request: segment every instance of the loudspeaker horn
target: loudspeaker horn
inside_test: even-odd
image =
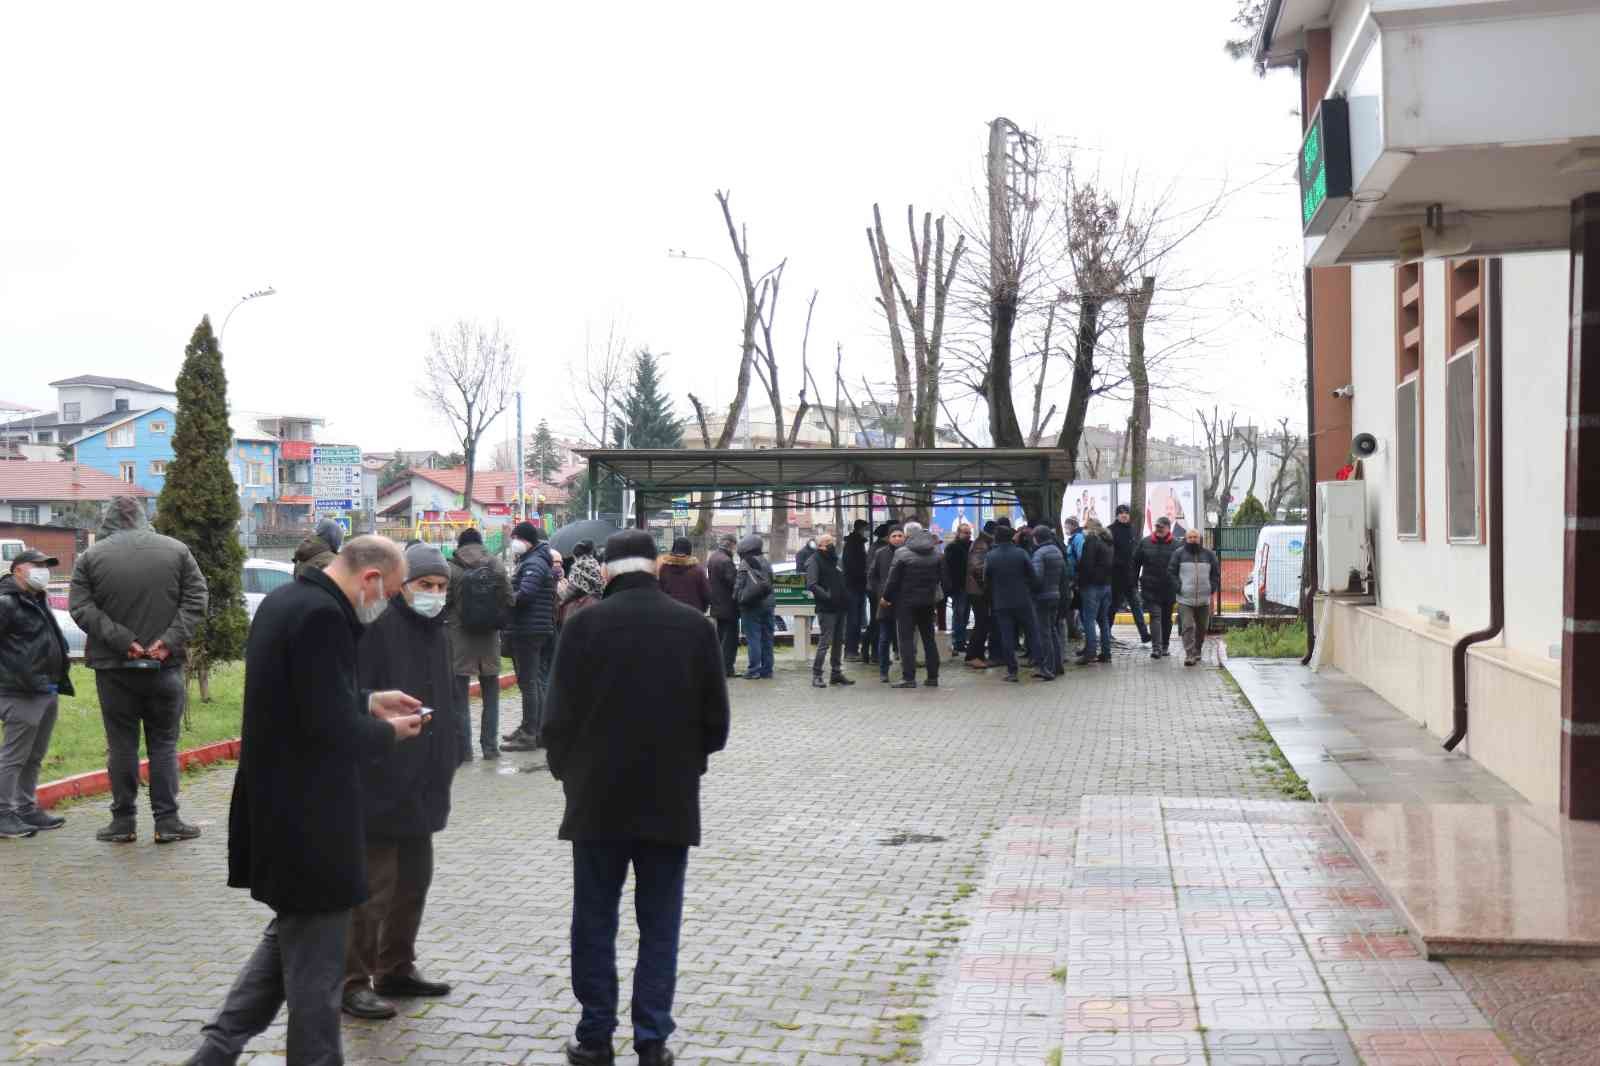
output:
[[[1372,434],[1363,432],[1355,436],[1352,441],[1352,452],[1356,457],[1364,459],[1369,458],[1379,451],[1379,440]]]

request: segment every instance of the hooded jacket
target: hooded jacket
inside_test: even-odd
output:
[[[556,586],[558,578],[548,542],[544,541],[526,551],[518,562],[513,577],[513,605],[509,632],[518,636],[552,636],[555,628]]]
[[[882,597],[897,608],[918,608],[934,606],[943,599],[941,582],[942,562],[936,551],[938,540],[930,531],[922,530],[906,539],[905,543],[893,554]]]
[[[75,694],[70,678],[69,648],[46,597],[16,581],[14,574],[0,575],[0,693],[30,695],[58,692],[70,696]]]
[[[1030,566],[1038,582],[1034,597],[1036,601],[1050,603],[1060,602],[1061,587],[1065,566],[1064,554],[1047,530],[1037,535],[1037,546],[1029,560]]]
[[[813,597],[817,613],[836,613],[844,611],[848,605],[848,594],[845,577],[840,567],[836,549],[817,549],[807,562],[805,570],[806,586]]]
[[[1173,555],[1182,542],[1170,534],[1164,541],[1153,535],[1143,538],[1133,554],[1133,576],[1138,581],[1142,598],[1155,603],[1172,603],[1175,598],[1175,589],[1169,573],[1169,564]]]
[[[706,569],[691,555],[669,555],[662,557],[658,566],[658,582],[662,590],[674,599],[704,614],[711,603],[711,590]]]
[[[295,575],[300,576],[309,569],[323,570],[332,563],[336,556],[334,549],[323,537],[313,534],[307,536],[297,547],[291,559],[295,565]]]
[[[731,552],[719,545],[708,557],[706,568],[710,593],[711,615],[718,620],[737,621],[739,610],[735,597],[735,589],[738,566]]]
[[[869,592],[874,600],[882,598],[893,559],[898,547],[891,544],[885,537],[874,548],[869,560],[867,579]]]
[[[1031,600],[1038,587],[1038,579],[1031,566],[1027,553],[1012,541],[995,543],[988,551],[985,561],[986,582],[989,592],[991,608],[997,610],[1031,608]]]
[[[1084,530],[1083,545],[1077,568],[1078,588],[1085,588],[1111,585],[1115,566],[1115,549],[1109,533],[1091,534]]]
[[[141,505],[125,508],[109,507],[97,542],[76,560],[68,602],[70,614],[86,635],[86,664],[93,669],[117,668],[126,663],[129,646],[135,642],[147,649],[159,639],[171,652],[162,667],[175,668],[185,661],[188,643],[207,610],[207,583],[187,545],[151,530]]]
[[[367,761],[362,767],[363,805],[366,836],[387,839],[421,837],[444,829],[449,816],[451,783],[459,760],[459,722],[452,698],[453,679],[444,615],[430,619],[417,614],[399,593],[391,598],[389,608],[364,631],[358,646],[358,686],[365,691],[399,689],[419,699],[436,713],[420,734]]]
[[[760,535],[750,534],[736,545],[740,560],[735,581],[735,600],[741,612],[751,612],[762,613],[774,610],[776,605],[772,566],[763,553],[763,543]]]
[[[487,565],[498,580],[497,586],[500,591],[499,604],[504,618],[511,607],[511,589],[504,565],[498,558],[489,554],[481,544],[470,543],[457,548],[449,562],[450,575],[447,602],[443,614],[449,643],[452,668],[456,676],[491,676],[499,674],[501,666],[500,636],[498,631],[470,632],[462,627],[461,613],[465,579],[468,572]]]
[[[1193,545],[1183,542],[1172,554],[1168,564],[1168,572],[1177,604],[1194,607],[1206,607],[1211,605],[1215,591],[1220,587],[1220,561],[1212,551],[1202,545]]]
[[[860,531],[854,531],[845,538],[842,553],[842,567],[846,583],[848,589],[859,594],[864,593],[867,587],[868,537]]]
[[[966,573],[965,586],[969,597],[982,597],[987,595],[986,570],[986,557],[993,545],[993,539],[989,534],[980,533],[974,539],[966,561]]]

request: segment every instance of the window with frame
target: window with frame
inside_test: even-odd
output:
[[[149,431],[153,434],[165,434],[168,430],[168,424],[164,421],[153,421],[148,424]]]
[[[269,484],[266,463],[259,461],[249,461],[244,464],[245,477],[244,484],[251,486],[264,486]]]
[[[152,476],[164,476],[167,472],[167,460],[152,460],[150,464],[150,472]]]
[[[37,439],[38,443],[53,443],[53,432],[47,430],[38,432]]]
[[[61,420],[65,423],[77,423],[81,421],[81,403],[77,402],[67,402],[62,404],[61,411]]]
[[[135,443],[135,429],[133,423],[128,423],[113,427],[107,431],[106,440],[107,447],[118,448],[133,447]]]
[[[39,524],[39,509],[37,505],[15,505],[11,505],[11,522],[18,524]]]
[[[124,398],[114,399],[114,411],[123,412],[130,410],[130,404],[128,399]]]
[[[1395,475],[1396,531],[1400,538],[1424,539],[1425,534],[1423,443],[1423,317],[1424,300],[1422,263],[1414,262],[1400,265],[1395,271],[1396,298]]]
[[[120,479],[128,483],[133,483],[136,478],[136,463],[129,461],[119,463],[119,475]]]
[[[1448,342],[1445,369],[1445,446],[1447,535],[1452,543],[1478,544],[1483,542],[1484,388],[1482,369],[1484,259],[1476,258],[1450,261],[1446,267],[1448,283]]]

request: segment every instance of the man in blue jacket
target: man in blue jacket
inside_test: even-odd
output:
[[[1036,547],[1029,563],[1038,582],[1034,599],[1040,632],[1037,678],[1048,679],[1060,674],[1064,657],[1064,649],[1060,626],[1060,605],[1062,581],[1065,565],[1064,557],[1051,529],[1041,524],[1033,530]]]
[[[513,598],[511,622],[508,632],[522,703],[522,724],[502,743],[503,751],[531,751],[540,748],[544,698],[554,654],[556,595],[555,567],[548,543],[541,530],[530,522],[522,521],[514,527],[511,548],[516,564],[512,578]]]
[[[994,532],[995,543],[985,557],[985,572],[990,592],[992,617],[999,633],[1000,647],[1006,667],[1006,682],[1018,682],[1018,664],[1016,650],[1016,636],[1019,626],[1028,634],[1030,647],[1043,648],[1032,600],[1040,582],[1026,553],[1014,543],[1015,534],[1009,525],[997,525]],[[1044,680],[1053,680],[1054,676],[1041,662],[1039,676]]]

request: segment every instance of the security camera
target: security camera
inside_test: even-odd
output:
[[[1347,384],[1332,390],[1332,396],[1341,399],[1349,399],[1353,397],[1354,393],[1353,385]]]

